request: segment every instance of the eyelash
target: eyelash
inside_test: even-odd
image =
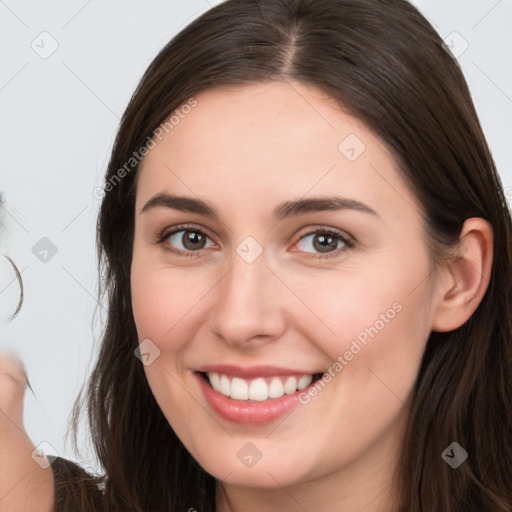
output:
[[[312,253],[305,253],[311,255],[306,258],[316,259],[320,258],[322,259],[340,256],[340,252],[344,252],[349,249],[353,248],[355,244],[354,240],[343,234],[342,232],[332,228],[318,228],[318,229],[308,232],[302,235],[297,242],[298,243],[304,238],[313,234],[324,234],[333,236],[340,240],[346,247],[328,253],[317,255],[312,255]],[[159,233],[155,242],[157,244],[164,244],[168,239],[172,235],[183,231],[187,231],[201,234],[208,238],[211,238],[200,229],[193,225],[187,224],[177,226],[170,231],[166,229]],[[179,256],[192,257],[198,257],[204,249],[202,249],[195,251],[183,251],[164,246],[164,249],[176,254]]]

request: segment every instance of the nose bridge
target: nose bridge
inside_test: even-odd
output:
[[[267,266],[268,262],[262,246],[249,237],[237,246],[230,257],[230,269],[218,285],[212,316],[212,327],[217,334],[230,344],[242,344],[257,336],[264,337],[269,340],[280,336],[285,324],[282,310],[279,308],[277,284],[274,274]]]

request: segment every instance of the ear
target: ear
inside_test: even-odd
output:
[[[478,307],[487,289],[491,273],[493,258],[493,230],[489,222],[481,218],[469,218],[464,222],[460,236],[460,242],[456,254],[447,264],[447,269],[443,271],[438,284],[439,296],[438,303],[433,318],[432,331],[445,332],[454,330],[464,324]]]

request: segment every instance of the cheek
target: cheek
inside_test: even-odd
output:
[[[334,379],[341,384],[341,380],[352,389],[367,390],[361,395],[361,404],[372,402],[372,406],[378,405],[380,394],[390,394],[388,387],[404,402],[414,384],[430,329],[430,311],[427,281],[429,262],[425,253],[418,253],[416,259],[390,253],[387,257],[381,257],[372,264],[365,263],[364,268],[372,270],[363,272],[355,268],[345,268],[341,271],[331,272],[320,279],[300,279],[298,275],[294,281],[287,281],[300,297],[307,297],[308,311],[302,309],[302,315],[295,314],[295,325],[300,327],[302,337],[317,345],[331,360],[331,373],[336,376],[343,374],[343,379]]]
[[[425,254],[417,254],[415,258],[406,258],[393,252],[373,262],[367,261],[361,267],[372,271],[362,271],[349,265],[340,270],[314,272],[308,268],[298,272],[282,269],[278,272],[287,284],[287,289],[276,287],[275,292],[281,297],[294,328],[302,332],[305,339],[319,346],[334,361],[340,355],[358,352],[357,344],[363,349],[386,339],[387,358],[391,349],[398,349],[397,358],[407,346],[414,347],[414,339],[423,340],[428,330],[425,319],[425,304],[428,299],[422,286],[428,273],[428,261]],[[135,253],[131,274],[132,307],[140,341],[148,337],[160,345],[166,340],[165,351],[179,352],[195,328],[200,328],[201,314],[205,307],[215,307],[216,301],[211,302],[219,276],[210,268],[197,268],[192,272],[188,269],[170,268],[160,263],[138,258]],[[183,337],[183,328],[189,333]]]
[[[154,339],[156,343],[169,337],[173,337],[178,345],[173,345],[175,351],[179,349],[180,338],[173,336],[173,331],[178,330],[180,322],[184,319],[188,323],[194,314],[194,308],[208,291],[208,286],[204,279],[199,278],[198,273],[194,274],[171,270],[159,264],[139,263],[134,259],[131,274],[131,285],[132,305],[135,322],[140,340],[147,338]]]
[[[184,367],[182,355],[189,342],[190,334],[192,330],[191,320],[195,311],[194,306],[205,292],[199,290],[197,281],[180,277],[180,273],[163,267],[161,263],[155,262],[149,263],[150,258],[145,259],[134,257],[131,272],[131,284],[132,306],[139,342],[148,339],[160,350],[159,356],[149,365],[145,365],[144,369],[148,383],[160,408],[173,428],[187,438],[187,426],[197,421],[202,411],[194,409],[194,402],[190,408],[190,395],[185,391],[181,381]]]
[[[287,284],[293,289],[297,296],[305,298],[301,316],[297,315],[296,320],[309,340],[321,340],[333,360],[342,351],[349,349],[351,341],[355,339],[362,345],[369,344],[370,340],[382,337],[383,333],[393,331],[393,339],[398,343],[402,341],[403,336],[397,333],[412,334],[411,326],[415,324],[417,336],[422,337],[421,331],[425,331],[427,322],[421,322],[425,317],[428,298],[423,281],[427,273],[427,260],[410,262],[391,257],[386,261],[380,261],[368,267],[371,271],[345,268],[339,271],[329,272],[322,275],[306,277],[298,275],[288,277]]]

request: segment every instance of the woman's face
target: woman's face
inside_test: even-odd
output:
[[[364,125],[346,114],[317,89],[295,82],[209,89],[196,96],[197,103],[152,148],[142,162],[137,185],[134,246],[131,279],[134,318],[146,362],[144,368],[154,396],[173,429],[203,468],[218,479],[243,486],[277,488],[345,473],[346,482],[364,473],[369,480],[392,462],[407,416],[409,400],[432,323],[435,307],[419,204],[402,180],[390,152]],[[190,201],[151,200],[159,195],[182,196]],[[323,380],[309,384],[312,375],[325,373]],[[196,206],[204,201],[214,213]],[[334,197],[349,201],[336,207]],[[218,392],[205,381],[207,372]]]

